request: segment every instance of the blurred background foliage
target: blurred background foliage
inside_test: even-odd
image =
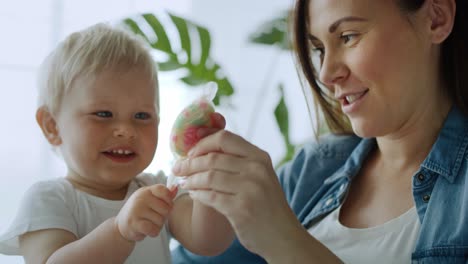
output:
[[[145,39],[153,49],[164,55],[162,61],[157,61],[160,71],[183,71],[178,79],[189,86],[197,89],[207,83],[212,82],[216,83],[219,89],[213,101],[215,105],[220,105],[222,97],[227,98],[234,94],[235,89],[219,63],[213,59],[210,52],[212,41],[209,29],[182,17],[167,12],[162,15],[148,13],[140,14],[123,19],[122,23],[131,30]],[[250,43],[258,45],[265,45],[277,50],[278,53],[291,51],[291,45],[288,23],[288,12],[284,12],[277,17],[263,23],[246,37]],[[289,131],[289,111],[284,99],[284,86],[281,82],[276,85],[281,95],[275,110],[274,114],[278,128],[282,136],[286,151],[283,157],[276,166],[280,166],[292,158],[297,146],[291,143]],[[177,29],[178,38],[169,38],[168,27]],[[269,87],[259,87],[258,89],[266,89]],[[271,68],[277,65],[270,65]]]

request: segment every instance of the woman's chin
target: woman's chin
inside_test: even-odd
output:
[[[380,127],[375,125],[377,123],[369,122],[355,122],[351,121],[352,127],[353,130],[356,135],[362,138],[371,138],[379,136],[381,132],[381,131]]]

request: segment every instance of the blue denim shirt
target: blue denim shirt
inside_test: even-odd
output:
[[[412,186],[414,200],[421,223],[420,234],[410,263],[418,264],[447,263],[468,263],[468,157],[466,152],[468,143],[468,119],[455,106],[449,113],[437,139],[429,154],[413,177]],[[355,136],[343,136],[331,135],[315,143],[305,145],[291,162],[282,167],[278,172],[279,178],[288,201],[303,226],[308,227],[342,204],[351,182],[360,169],[369,152],[377,145],[375,139],[362,139]],[[236,263],[251,264],[266,263],[262,258],[246,250],[236,239],[228,250],[216,257],[203,257],[192,254],[180,246],[173,250],[173,263],[197,263],[202,264],[221,263],[225,264]]]

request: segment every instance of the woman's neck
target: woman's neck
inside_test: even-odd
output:
[[[393,134],[377,138],[378,149],[376,154],[378,162],[386,166],[400,171],[408,169],[417,170],[429,153],[438,136],[452,105],[450,102],[439,102],[438,107],[432,108],[428,107],[418,113],[416,112],[405,124],[400,130]]]

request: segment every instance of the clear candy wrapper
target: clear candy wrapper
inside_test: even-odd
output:
[[[204,88],[204,92],[202,96],[194,101],[180,112],[173,125],[170,136],[170,148],[176,160],[185,158],[189,150],[201,139],[198,135],[198,128],[209,128],[214,127],[214,120],[212,120],[212,115],[215,111],[212,101],[215,96],[217,91],[217,87],[215,83],[210,83]],[[167,182],[167,186],[171,187],[179,184],[179,181],[184,180],[184,177],[177,177],[170,175]]]

